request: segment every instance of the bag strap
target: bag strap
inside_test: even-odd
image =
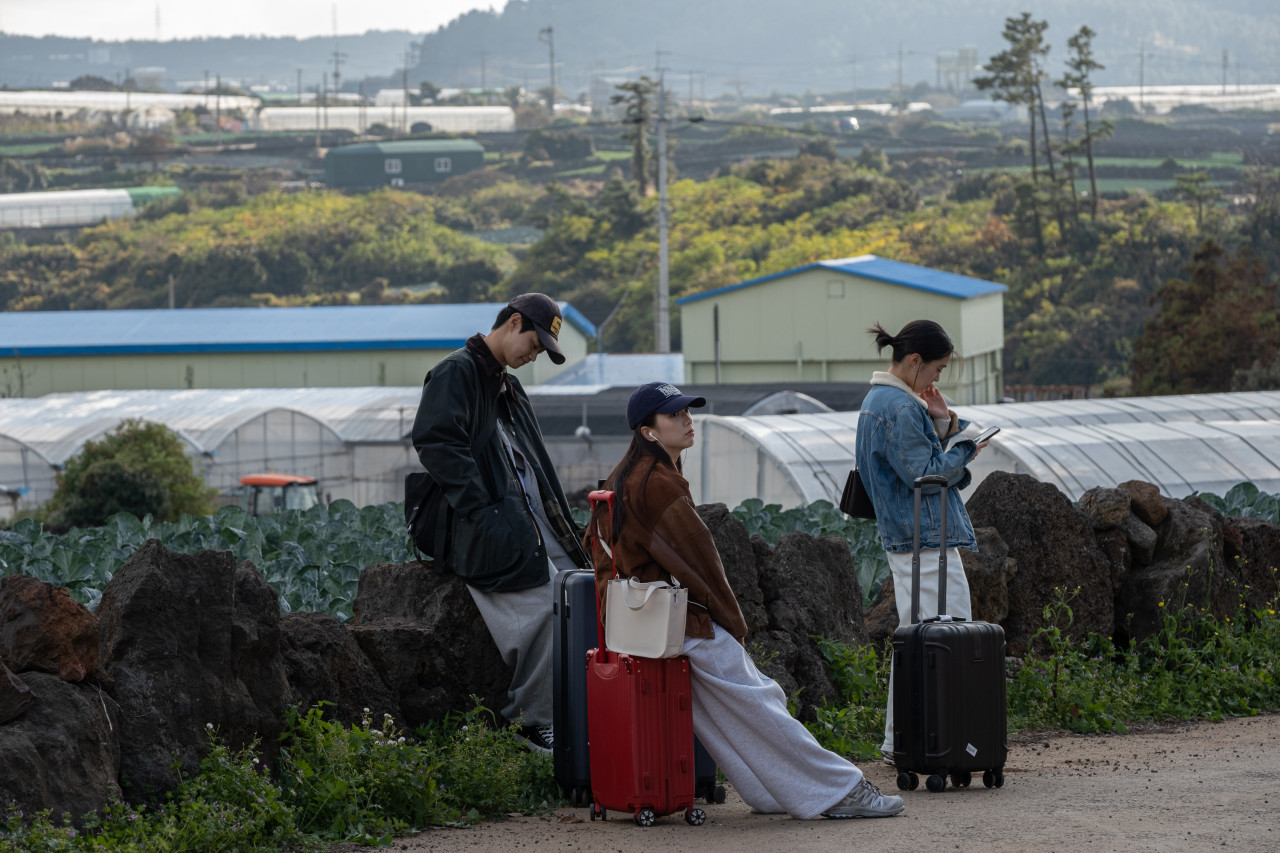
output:
[[[674,584],[669,584],[664,581],[648,582],[642,582],[630,577],[626,584],[627,590],[638,590],[643,589],[644,595],[638,604],[634,603],[627,593],[623,593],[623,604],[632,610],[641,610],[656,591],[663,589],[680,590],[678,581]]]
[[[610,558],[613,570],[614,579],[618,577],[614,551],[600,534],[598,521],[591,525],[591,534],[597,543]],[[589,492],[588,497],[589,503],[593,506],[599,503],[605,503],[612,513],[615,497],[614,491],[600,489]],[[603,610],[598,583],[596,587],[598,643],[598,649],[606,650],[603,622]]]

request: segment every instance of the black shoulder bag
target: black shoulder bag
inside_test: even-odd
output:
[[[408,532],[421,560],[423,555],[441,560],[448,554],[450,532],[454,513],[441,488],[427,471],[406,474],[404,510]],[[486,446],[496,427],[496,414],[470,445],[473,455],[477,447],[482,448]]]
[[[848,476],[839,505],[842,511],[854,518],[875,519],[876,515],[874,507],[869,495],[864,486],[858,469],[854,468]]]

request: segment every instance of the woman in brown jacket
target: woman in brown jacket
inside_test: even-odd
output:
[[[595,555],[596,581],[603,602],[615,560],[619,575],[647,581],[673,579],[690,592],[684,650],[691,667],[694,732],[744,800],[757,813],[788,813],[803,820],[821,815],[832,818],[895,816],[904,807],[901,797],[881,794],[852,763],[822,748],[804,726],[790,716],[782,688],[758,671],[743,647],[747,627],[708,529],[698,516],[681,465],[681,451],[693,445],[695,432],[689,408],[706,405],[704,398],[685,395],[669,383],[649,383],[632,394],[626,414],[634,436],[628,449],[604,485],[616,493],[613,512],[597,507],[590,528],[611,545],[612,559],[598,547]]]

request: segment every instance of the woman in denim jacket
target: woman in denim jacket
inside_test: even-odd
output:
[[[959,618],[971,618],[970,591],[957,548],[976,550],[975,534],[959,493],[972,479],[966,467],[984,446],[969,440],[955,441],[948,450],[945,443],[966,428],[969,422],[958,419],[934,384],[955,354],[953,344],[941,326],[931,320],[911,321],[894,337],[878,324],[867,331],[875,336],[877,351],[892,347],[892,363],[887,371],[875,371],[871,380],[872,387],[861,406],[856,435],[856,463],[875,509],[877,527],[891,569],[900,624],[909,624],[911,616],[914,479],[927,475],[946,475],[949,484],[947,543],[940,543],[940,487],[929,486],[922,488],[921,511],[920,608],[923,619],[937,614],[939,549],[947,547],[947,614]],[[892,763],[893,737],[892,669],[882,754],[887,763]]]

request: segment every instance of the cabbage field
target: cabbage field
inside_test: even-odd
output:
[[[0,575],[26,574],[69,589],[74,598],[95,610],[105,586],[124,563],[147,539],[158,539],[171,550],[188,554],[207,549],[230,550],[238,560],[251,560],[278,594],[282,611],[322,611],[345,621],[351,617],[361,570],[370,565],[414,560],[403,519],[403,504],[391,503],[360,508],[346,500],[305,509],[254,517],[238,507],[226,507],[207,517],[182,516],[177,522],[158,523],[123,513],[113,516],[106,525],[59,534],[46,533],[39,522],[27,518],[0,532]],[[838,535],[848,543],[867,604],[889,571],[873,522],[849,518],[826,500],[787,510],[750,498],[732,511],[752,533],[759,533],[773,546],[784,533],[797,530],[817,536]],[[1200,497],[1226,515],[1257,517],[1280,525],[1280,494],[1268,494],[1250,483],[1240,483],[1221,496],[1201,493]],[[578,510],[573,517],[580,526],[586,522],[587,512]]]

